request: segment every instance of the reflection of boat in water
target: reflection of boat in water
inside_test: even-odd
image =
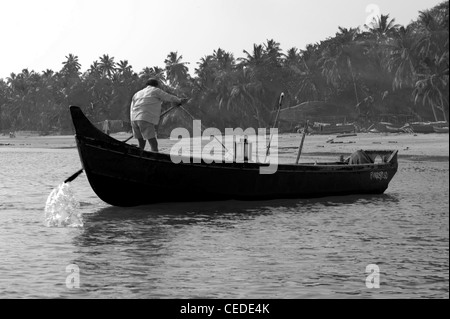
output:
[[[319,210],[323,206],[337,206],[354,205],[363,202],[365,203],[370,202],[379,205],[393,205],[398,203],[398,199],[395,195],[383,193],[383,194],[350,195],[348,196],[332,196],[324,198],[290,199],[282,199],[255,201],[239,201],[233,200],[227,201],[187,202],[158,203],[133,207],[124,207],[108,206],[102,207],[90,213],[83,215],[87,222],[86,227],[95,223],[99,223],[104,224],[109,222],[113,223],[126,221],[130,223],[135,222],[139,224],[148,220],[149,224],[156,219],[160,219],[172,223],[178,223],[181,225],[198,222],[202,223],[206,220],[214,220],[218,216],[223,220],[234,220],[247,219],[264,215],[270,215],[280,211],[299,211],[310,212],[315,210]]]
[[[76,132],[76,142],[85,173],[93,190],[103,201],[116,206],[133,206],[164,202],[182,202],[224,200],[234,199],[239,200],[264,200],[282,198],[307,198],[337,195],[364,194],[381,194],[386,190],[398,167],[397,151],[365,151],[367,162],[356,164],[344,162],[278,165],[274,174],[260,174],[260,168],[267,168],[269,164],[259,163],[207,163],[202,160],[195,164],[191,157],[189,162],[174,164],[169,154],[158,153],[143,151],[136,147],[117,140],[103,133],[93,126],[78,107],[72,106],[70,109]],[[383,163],[375,163],[375,158],[381,158]]]

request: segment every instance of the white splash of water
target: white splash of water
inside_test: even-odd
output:
[[[76,200],[69,183],[63,183],[52,191],[47,199],[45,207],[45,225],[48,227],[83,227],[83,221],[80,213],[76,212],[80,205],[78,201]]]

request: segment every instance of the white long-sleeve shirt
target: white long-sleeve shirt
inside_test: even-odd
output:
[[[181,103],[181,99],[173,95],[169,94],[158,88],[150,86],[147,87],[139,91],[133,96],[130,111],[130,117],[131,121],[141,120],[149,122],[156,125],[159,123],[161,112],[161,106],[163,101]]]

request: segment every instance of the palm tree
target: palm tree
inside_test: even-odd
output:
[[[246,57],[242,58],[237,59],[240,60],[242,65],[248,67],[254,67],[259,66],[264,63],[264,50],[262,45],[253,44],[253,50],[250,54],[248,51],[244,50],[243,51],[246,55]]]
[[[4,127],[8,124],[8,128],[10,123],[8,119],[9,115],[7,109],[8,96],[9,88],[7,84],[4,80],[0,78],[0,132],[2,132]]]
[[[63,66],[61,73],[65,75],[67,77],[78,77],[80,74],[81,65],[79,62],[78,56],[72,55],[74,54],[70,54],[66,57],[67,61],[62,62]]]
[[[429,56],[435,53],[441,53],[445,50],[448,50],[449,33],[448,24],[448,15],[447,17],[447,21],[442,21],[441,17],[436,16],[430,11],[421,11],[417,22],[417,26],[420,32],[420,34],[417,45],[420,56]]]
[[[257,88],[262,87],[262,90],[251,90],[251,92],[260,92],[263,96],[254,97],[255,99],[261,101],[260,109],[262,116],[259,116],[264,119],[271,114],[266,113],[276,106],[279,95],[286,89],[286,77],[288,73],[288,69],[283,69],[281,63],[281,55],[279,44],[273,40],[268,40],[267,44],[261,45],[254,44],[253,49],[251,53],[245,50],[243,52],[247,55],[243,58],[238,59],[240,62],[239,67],[249,76],[246,76],[250,81],[251,86]]]
[[[48,78],[49,78],[53,77],[55,73],[54,71],[50,69],[46,69],[46,70],[42,72],[43,77]]]
[[[229,98],[230,93],[230,89],[235,82],[236,75],[236,65],[234,57],[232,53],[223,50],[219,48],[218,50],[215,50],[212,56],[212,65],[211,69],[213,73],[212,72],[213,86],[211,92],[214,95],[219,108],[223,108],[226,102]]]
[[[167,72],[163,69],[159,67],[155,66],[156,67],[146,67],[139,73],[139,77],[141,78],[143,82],[147,81],[150,78],[154,78],[158,79],[161,83],[165,83],[166,81],[165,72]]]
[[[386,66],[388,70],[393,76],[393,89],[401,89],[407,87],[409,88],[414,87],[417,76],[416,72],[417,58],[416,50],[417,40],[412,28],[405,28],[401,27],[396,36],[391,38],[389,42],[385,47],[384,54],[385,60],[387,60]]]
[[[101,73],[101,72],[98,60],[95,60],[90,66],[90,68],[88,70],[88,74],[92,75],[93,76],[100,77]]]
[[[261,82],[252,80],[250,72],[246,72],[243,68],[238,71],[237,83],[232,86],[227,103],[227,109],[242,118],[248,120],[248,122],[244,124],[249,127],[260,128],[265,127],[266,122],[261,107],[264,104],[261,98],[264,94],[264,88]]]
[[[420,12],[419,18],[414,26],[418,32],[417,39],[416,53],[419,59],[416,69],[418,79],[413,93],[415,100],[422,99],[423,104],[428,103],[431,107],[436,121],[437,119],[436,108],[442,111],[444,120],[447,121],[446,107],[448,109],[449,73],[449,56],[448,1],[445,6],[439,5],[442,10],[431,10]]]
[[[100,62],[97,60],[92,63],[88,71],[85,75],[83,84],[86,88],[89,95],[89,102],[90,106],[86,111],[93,121],[97,122],[104,119],[103,117],[109,116],[110,112],[111,102],[113,98],[114,87],[113,86],[113,80],[115,73],[115,65],[114,58],[106,54],[100,57]]]
[[[130,66],[128,60],[121,60],[117,65],[117,71],[120,77],[124,79],[127,79],[131,77],[133,73],[132,68],[131,64]]]
[[[100,61],[98,64],[98,66],[103,75],[111,79],[116,70],[116,64],[113,57],[109,57],[109,55],[105,54],[101,57],[100,56]]]
[[[269,63],[270,63],[274,66],[278,66],[280,63],[283,54],[281,53],[280,44],[272,39],[271,40],[267,40],[267,42],[264,46],[264,52]]]
[[[23,69],[22,72],[16,75],[12,74],[9,79],[11,80],[11,86],[13,89],[13,96],[11,114],[15,119],[17,124],[22,128],[33,125],[35,122],[31,121],[36,110],[37,94],[39,90],[38,86],[39,76],[34,71],[30,71],[27,69]]]
[[[368,28],[369,32],[375,35],[379,40],[382,38],[388,37],[396,33],[401,26],[395,23],[395,19],[393,19],[389,20],[389,14],[385,15],[381,14],[378,18],[374,18],[371,24],[372,25],[365,25],[366,28]]]
[[[71,104],[78,104],[78,100],[75,96],[76,87],[81,83],[80,74],[81,74],[80,70],[81,66],[79,62],[78,57],[72,54],[70,54],[66,57],[66,61],[63,62],[63,67],[59,73],[61,81],[59,83],[60,88],[62,89],[66,99],[65,103],[70,105]]]
[[[188,79],[188,69],[186,66],[189,62],[182,62],[183,55],[178,56],[178,52],[170,52],[164,62],[166,67],[165,67],[167,75],[167,79],[172,86],[180,90],[186,83]]]
[[[198,105],[198,112],[202,113],[202,117],[207,116],[210,124],[221,128],[226,127],[226,124],[233,116],[225,107],[229,99],[230,88],[233,82],[232,78],[235,66],[233,55],[219,48],[212,53],[212,55],[208,55],[200,59],[198,63],[198,68],[195,69],[196,79],[192,81],[190,96],[193,96],[194,105]]]
[[[440,108],[443,113],[444,117],[444,121],[447,121],[446,113],[443,106],[446,104],[448,105],[448,100],[445,99],[444,94],[442,88],[447,85],[440,79],[433,75],[425,76],[422,80],[417,81],[415,91],[414,89],[413,94],[416,104],[421,98],[423,105],[429,104],[432,109],[435,121],[439,120],[436,112],[436,108]]]
[[[323,77],[321,71],[316,62],[310,53],[306,55],[311,58],[307,60],[303,54],[300,58],[299,65],[299,70],[295,73],[297,73],[298,81],[294,95],[297,103],[307,101],[317,101],[323,99]]]
[[[298,49],[295,47],[291,47],[293,48],[288,49],[283,62],[284,66],[286,66],[295,69],[295,70],[299,70],[298,66],[301,59],[300,53]]]
[[[214,71],[215,63],[214,59],[212,55],[207,55],[209,56],[202,57],[199,62],[197,62],[198,66],[199,67],[195,69],[195,74],[197,75],[198,79],[202,86],[208,87],[212,87],[212,85],[214,81]]]
[[[7,83],[11,88],[13,90],[15,89],[17,81],[17,75],[15,73],[11,73],[9,77],[7,77]]]
[[[229,72],[230,71],[234,68],[235,64],[235,60],[233,54],[229,52],[227,52],[220,48],[216,49],[218,50],[214,50],[212,57],[213,59],[217,64],[217,69],[221,71]]]
[[[423,68],[424,73],[418,73],[418,80],[415,86],[413,93],[416,102],[421,98],[423,105],[428,104],[431,106],[435,120],[439,121],[436,112],[436,108],[442,111],[445,122],[447,118],[445,107],[449,104],[448,98],[449,86],[449,62],[448,51],[436,60],[430,61],[427,66]]]
[[[362,53],[361,48],[356,41],[359,31],[358,29],[348,29],[339,27],[340,32],[336,34],[336,37],[324,43],[325,46],[318,61],[318,64],[322,70],[322,73],[330,84],[339,89],[344,86],[346,86],[346,82],[350,81],[352,83],[356,101],[356,105],[360,104],[356,79],[357,75],[354,69],[353,60],[361,59]]]

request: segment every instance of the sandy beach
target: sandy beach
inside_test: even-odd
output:
[[[302,155],[302,159],[308,159],[316,157],[336,157],[342,154],[347,155],[359,149],[392,150],[399,150],[399,159],[426,161],[449,161],[449,134],[407,134],[385,133],[359,133],[354,136],[339,137],[339,135],[308,135],[305,140]],[[73,135],[53,136],[41,136],[27,132],[17,132],[15,138],[10,138],[9,135],[0,135],[0,151],[11,149],[68,149],[77,147]],[[279,153],[282,162],[295,159],[301,138],[301,134],[281,134],[278,141]],[[166,150],[176,142],[167,139],[160,139],[159,141],[161,152]],[[111,135],[112,137],[123,141],[129,138],[131,134],[123,132]],[[137,140],[131,139],[128,143],[137,145]]]

